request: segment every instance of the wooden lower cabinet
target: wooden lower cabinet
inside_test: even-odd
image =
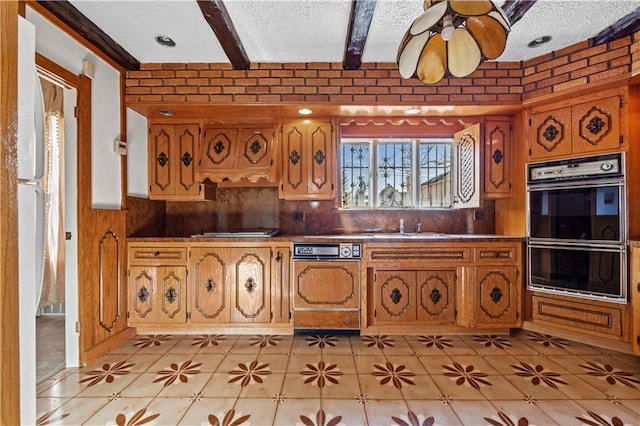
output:
[[[269,323],[271,319],[271,247],[252,247],[248,248],[230,248],[230,271],[229,278],[231,293],[231,322],[236,323]]]
[[[640,355],[640,241],[630,241],[630,286],[631,316],[632,324],[631,337],[633,350],[635,354]]]
[[[447,331],[463,331],[470,328],[487,329],[506,329],[518,327],[522,324],[521,308],[522,302],[522,240],[466,241],[411,243],[390,245],[386,243],[372,243],[365,246],[365,265],[368,282],[366,287],[368,308],[367,325],[373,327],[371,332],[426,332],[428,326],[447,327]],[[443,330],[433,328],[435,334]]]
[[[388,324],[411,323],[419,322],[433,324],[453,324],[455,320],[455,298],[456,274],[455,270],[414,270],[410,271],[396,270],[376,270],[374,278],[373,289],[374,311],[374,324]]]
[[[475,293],[475,303],[473,307],[473,314],[469,326],[476,327],[491,327],[496,326],[519,327],[521,323],[521,284],[518,267],[505,265],[495,265],[493,266],[483,266],[475,267],[474,274],[473,288],[471,291]]]
[[[132,266],[130,270],[129,287],[129,325],[164,323],[184,323],[186,319],[186,302],[185,298],[186,268],[177,266]]]
[[[265,326],[276,324],[287,326],[291,319],[289,291],[290,261],[290,246],[259,244],[255,246],[245,246],[214,244],[178,244],[160,249],[135,243],[129,243],[129,295],[128,324],[135,327],[177,325],[184,329],[206,326],[237,326],[259,324]]]
[[[191,276],[189,292],[189,321],[193,323],[230,323],[230,291],[227,283],[228,269],[229,249],[220,247],[193,247],[191,251],[190,264]]]

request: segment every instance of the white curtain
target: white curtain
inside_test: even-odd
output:
[[[63,152],[64,130],[63,115],[61,111],[63,89],[47,81],[43,80],[43,90],[45,101],[46,116],[45,121],[45,138],[47,150],[47,157],[45,175],[42,184],[46,194],[45,213],[45,252],[44,281],[39,306],[42,307],[58,303],[64,303],[64,244],[63,209],[64,203],[62,190],[64,173],[62,169],[61,153]]]

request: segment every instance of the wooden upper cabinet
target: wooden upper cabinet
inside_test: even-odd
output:
[[[484,149],[484,193],[486,198],[505,198],[511,196],[511,173],[510,168],[511,158],[511,123],[509,119],[499,120],[486,120],[485,126]]]
[[[622,144],[621,121],[625,95],[621,89],[611,89],[603,93],[590,96],[587,102],[585,97],[579,98],[574,104],[559,107],[555,104],[548,107],[540,107],[532,109],[530,124],[530,160],[541,160],[556,157],[588,155],[594,153],[619,150]]]
[[[208,190],[199,183],[196,172],[198,159],[199,126],[195,124],[152,124],[149,129],[148,156],[149,198],[154,199],[187,200],[195,200],[210,198]]]
[[[252,182],[263,180],[269,182],[276,182],[274,162],[275,136],[275,126],[258,126],[244,125],[239,127],[223,127],[211,126],[206,128],[200,143],[200,152],[199,175],[200,180],[208,179],[214,182],[237,182],[245,180]]]
[[[282,126],[282,154],[280,184],[280,198],[287,199],[305,199],[326,200],[335,198],[335,189],[334,178],[336,165],[335,160],[335,136],[333,132],[333,126],[330,121],[304,120],[285,122]]]
[[[454,187],[454,201],[453,208],[474,208],[480,206],[480,195],[481,191],[480,180],[480,152],[482,144],[480,132],[480,124],[474,124],[454,134],[454,160],[455,164]]]

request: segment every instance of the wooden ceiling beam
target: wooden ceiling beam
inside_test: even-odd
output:
[[[359,69],[361,65],[362,57],[372,19],[376,6],[376,0],[352,0],[352,6],[346,43],[346,47],[343,62],[343,69],[348,70],[354,70]]]
[[[115,63],[127,70],[140,70],[140,62],[123,48],[108,35],[84,15],[67,0],[52,1],[38,0],[38,4],[57,18],[72,30],[85,39],[94,46]]]
[[[239,38],[232,21],[222,1],[223,0],[198,0],[197,2],[202,12],[205,19],[215,34],[232,65],[235,70],[248,70],[250,67],[250,61]]]
[[[502,7],[503,11],[507,14],[510,24],[512,25],[520,20],[531,7],[535,4],[536,0],[506,0]]]
[[[620,19],[612,25],[601,31],[592,38],[592,45],[597,45],[631,35],[640,30],[640,7],[633,12]]]

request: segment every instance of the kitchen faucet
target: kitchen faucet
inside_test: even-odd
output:
[[[416,233],[421,233],[421,231],[422,223],[418,222],[416,225]]]
[[[400,219],[399,224],[399,231],[400,233],[404,233],[405,229],[404,226],[404,220],[402,219]]]

